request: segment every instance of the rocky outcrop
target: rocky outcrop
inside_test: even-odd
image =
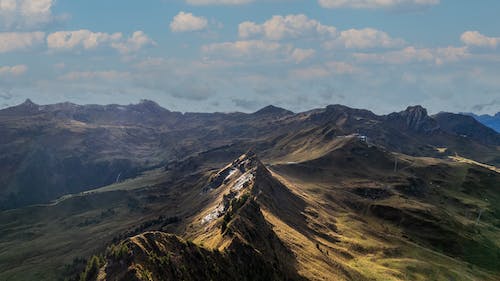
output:
[[[412,131],[417,132],[431,133],[436,131],[440,128],[436,121],[433,118],[429,117],[426,109],[419,105],[415,106],[410,106],[405,110],[401,112],[397,113],[393,113],[387,116],[389,121],[398,125],[402,127],[402,129],[408,129]]]

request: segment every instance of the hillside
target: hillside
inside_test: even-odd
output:
[[[286,110],[270,106],[251,114],[237,113],[186,113],[172,112],[151,101],[143,101],[134,105],[79,105],[68,103],[49,105],[38,105],[28,100],[23,104],[0,111],[0,133],[3,137],[0,143],[0,209],[9,209],[39,203],[45,203],[62,195],[89,190],[136,176],[144,171],[206,151],[230,146],[240,153],[251,147],[257,152],[265,152],[275,158],[296,152],[294,147],[308,145],[303,143],[308,139],[328,145],[335,137],[357,133],[368,136],[370,141],[390,150],[416,156],[426,156],[441,157],[436,148],[447,148],[447,155],[457,154],[484,163],[498,165],[500,161],[497,155],[500,142],[498,135],[478,123],[459,121],[460,126],[447,124],[439,116],[428,116],[426,110],[420,107],[411,107],[404,111],[383,116],[378,116],[366,110],[353,109],[337,105],[296,114]],[[450,121],[463,116],[452,114],[445,119]]]
[[[500,191],[494,184],[500,180],[500,174],[479,167],[443,160],[413,157],[391,153],[351,136],[341,145],[317,158],[298,163],[278,164],[269,171],[252,153],[244,155],[218,171],[213,172],[202,189],[203,195],[211,198],[206,206],[190,218],[182,234],[173,235],[157,232],[145,233],[128,239],[108,249],[94,276],[97,280],[132,280],[197,280],[217,277],[221,280],[332,280],[450,280],[496,280],[500,263],[498,238],[499,208],[487,201],[498,202]],[[118,257],[114,249],[125,249],[126,255]],[[394,169],[394,159],[398,159],[398,166]],[[252,268],[259,263],[259,271]],[[478,220],[479,210],[483,216]]]
[[[29,102],[0,112],[0,128],[7,136],[0,145],[2,166],[0,195],[4,197],[4,211],[0,211],[0,280],[78,280],[82,273],[91,280],[337,280],[497,280],[500,275],[500,236],[499,135],[468,117],[451,114],[428,115],[424,108],[417,106],[381,117],[369,111],[335,105],[300,113],[295,113],[271,106],[252,114],[236,113],[174,113],[148,101],[128,106],[109,106],[64,104],[41,106]]]

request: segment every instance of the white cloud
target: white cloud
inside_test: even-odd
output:
[[[370,28],[366,28],[364,29],[352,29],[346,30],[341,32],[339,37],[333,40],[324,43],[324,47],[328,49],[332,49],[338,46],[342,46],[346,48],[364,49],[369,48],[378,48],[376,47],[387,48],[400,47],[405,44],[405,40],[390,37],[387,33],[376,29]]]
[[[146,46],[155,44],[155,42],[151,39],[142,31],[137,31],[132,34],[132,36],[128,38],[124,38],[123,34],[119,32],[111,34],[100,32],[93,32],[89,30],[78,30],[76,31],[61,31],[50,34],[47,37],[47,45],[50,50],[67,51],[77,49],[92,50],[101,47],[109,47],[118,50],[121,54],[126,54],[137,51]]]
[[[356,73],[360,71],[358,68],[351,64],[346,62],[330,61],[325,63],[311,66],[303,68],[294,69],[290,71],[290,76],[297,79],[306,80],[320,79],[336,75],[340,75],[351,74]]]
[[[245,59],[260,63],[267,63],[279,61],[300,63],[313,57],[316,52],[314,49],[306,49],[296,48],[290,44],[282,44],[274,41],[258,40],[242,40],[242,41],[215,43],[202,46],[202,52],[206,55],[218,57],[246,60]]]
[[[111,70],[109,71],[96,71],[70,72],[61,76],[59,76],[59,80],[73,81],[82,80],[93,80],[97,79],[109,81],[110,80],[121,80],[131,78],[131,74],[128,72],[122,72]]]
[[[122,33],[115,33],[111,34],[99,32],[93,32],[89,30],[78,30],[76,31],[59,31],[48,35],[47,42],[49,49],[58,50],[69,50],[77,48],[90,49],[94,49],[104,44],[108,44],[112,42],[117,42],[122,39]]]
[[[291,54],[292,59],[297,63],[301,63],[303,61],[311,58],[315,55],[316,51],[313,49],[303,49],[297,48],[293,50]]]
[[[422,7],[436,5],[440,3],[440,0],[318,0],[318,2],[322,7],[327,8],[351,8],[370,9],[385,8],[408,7]]]
[[[290,15],[285,16],[275,15],[270,19],[261,24],[249,21],[243,22],[239,25],[239,37],[246,39],[257,37],[261,39],[279,41],[278,40],[303,38],[321,41],[326,49],[332,49],[336,47],[355,48],[359,49],[370,48],[387,48],[400,47],[405,44],[405,40],[390,37],[387,33],[373,28],[357,29],[351,29],[339,32],[334,26],[324,25],[318,21],[310,18],[302,14]]]
[[[186,0],[186,4],[187,3],[191,5],[238,5],[247,4],[252,2],[255,0]]]
[[[206,29],[208,25],[208,21],[207,18],[194,16],[192,13],[186,13],[182,11],[175,16],[170,24],[171,31],[176,32],[181,32],[198,31]]]
[[[51,11],[52,8],[55,3],[55,0],[0,0],[0,23],[8,29],[17,28],[37,28],[41,25],[51,22],[54,18]]]
[[[207,45],[202,46],[202,52],[210,54],[221,54],[225,56],[236,57],[253,57],[257,55],[265,53],[270,54],[275,53],[282,50],[283,46],[276,42],[269,42],[261,40],[249,40],[247,41],[226,42],[220,43],[215,43]]]
[[[0,53],[10,52],[13,51],[27,49],[36,45],[43,43],[45,37],[45,33],[41,32],[6,32],[4,33],[0,33]]]
[[[25,65],[17,65],[13,66],[0,66],[0,76],[18,76],[24,74],[28,69],[29,68]]]
[[[142,31],[136,31],[125,42],[114,42],[110,45],[114,48],[117,49],[120,53],[125,54],[135,52],[147,46],[156,45],[156,43]]]
[[[439,65],[450,62],[456,62],[465,59],[469,58],[471,55],[467,47],[456,47],[450,46],[448,47],[443,47],[434,49],[434,53],[435,63]]]
[[[453,47],[437,48],[433,49],[429,48],[417,48],[410,46],[401,50],[382,53],[357,53],[353,55],[359,62],[379,63],[396,64],[419,63],[427,62],[428,63],[433,63],[439,65],[449,62],[455,62],[470,57],[467,47]]]
[[[465,31],[461,36],[461,41],[468,46],[483,47],[496,48],[500,43],[500,37],[489,37],[484,35],[477,31]]]
[[[265,37],[266,39],[275,40],[280,40],[286,38],[313,37],[322,36],[326,36],[328,37],[335,36],[336,32],[336,28],[332,26],[322,25],[318,20],[310,19],[306,16],[302,14],[290,15],[284,16],[276,15],[262,24],[258,24],[250,21],[244,22],[239,25],[239,36],[242,38],[248,38],[256,35]]]

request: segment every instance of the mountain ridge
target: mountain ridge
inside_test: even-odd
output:
[[[394,151],[378,142],[371,130],[386,130],[389,135],[401,131],[402,136],[432,139],[444,133],[420,133],[405,129],[407,123],[388,124],[382,119],[373,120],[362,113],[349,113],[340,109],[331,109],[328,123],[315,117],[302,123],[292,123],[274,138],[257,141],[240,141],[170,161],[156,169],[137,178],[68,197],[53,204],[26,207],[0,212],[0,237],[5,249],[0,258],[0,279],[31,280],[36,276],[40,280],[55,280],[61,276],[76,276],[74,280],[79,280],[82,274],[101,280],[158,280],[162,278],[196,280],[202,278],[282,280],[447,280],[451,278],[462,281],[498,279],[499,251],[498,236],[500,191],[495,184],[500,178],[497,172],[471,162],[465,162],[444,152],[434,152],[443,157],[413,156]],[[264,126],[266,135],[280,127],[273,127],[274,117]],[[359,128],[360,132],[344,135]],[[29,258],[33,263],[22,263]],[[278,122],[291,122],[288,118]]]
[[[466,115],[474,117],[477,120],[487,126],[493,129],[497,132],[500,133],[500,112],[495,113],[497,114],[491,115],[485,114],[481,115],[477,115],[473,113],[459,113]]]
[[[330,105],[325,108],[296,113],[275,107],[267,107],[259,113],[186,113],[172,112],[151,101],[144,101],[134,105],[89,105],[83,106],[67,103],[39,106],[28,100],[19,106],[0,110],[0,132],[3,137],[0,147],[0,164],[6,172],[0,174],[0,209],[47,202],[65,194],[88,190],[113,183],[118,178],[126,179],[135,176],[144,171],[171,161],[179,160],[211,149],[226,148],[242,154],[248,147],[255,147],[258,152],[269,151],[269,156],[275,159],[306,153],[307,146],[314,150],[321,145],[326,148],[335,144],[335,139],[343,135],[358,134],[365,136],[372,142],[393,151],[414,155],[440,157],[456,153],[483,163],[499,165],[500,158],[495,155],[496,148],[500,143],[500,136],[478,123],[464,122],[459,115],[450,115],[464,126],[458,127],[450,123],[453,118],[438,118],[428,115],[425,109],[419,106],[410,107],[404,111],[387,115],[377,115],[370,111],[338,105]],[[444,154],[437,150],[444,147],[448,148]],[[33,190],[35,182],[38,188]],[[39,163],[46,163],[39,168]]]

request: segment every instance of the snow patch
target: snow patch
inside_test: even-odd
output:
[[[238,169],[234,168],[233,168],[226,177],[225,180],[225,181],[231,178],[234,174],[238,172]]]
[[[246,159],[242,162],[241,163],[240,165],[242,166],[246,166],[246,165],[250,164],[251,160],[250,162],[250,159],[246,158],[248,159]]]
[[[248,172],[239,177],[231,189],[234,191],[239,191],[247,185],[254,177],[252,173]]]
[[[202,219],[202,224],[205,224],[210,222],[222,216],[225,211],[225,206],[222,204],[218,204],[220,205]]]

